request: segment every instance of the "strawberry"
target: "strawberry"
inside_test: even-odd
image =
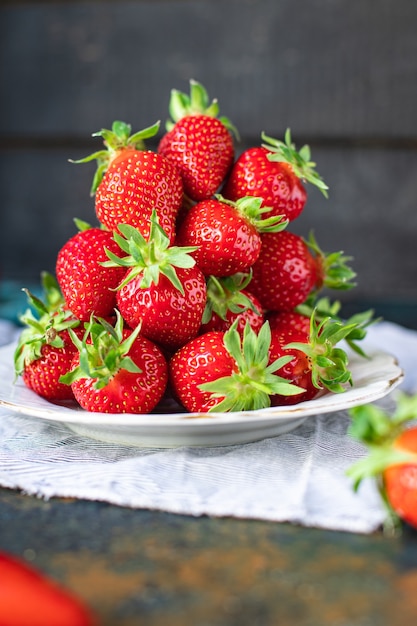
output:
[[[304,145],[298,153],[291,141],[290,129],[287,129],[284,142],[267,136],[262,132],[262,139],[265,143],[258,147],[253,147],[246,150],[240,155],[233,166],[221,193],[227,198],[235,201],[239,198],[251,195],[263,198],[264,204],[272,208],[272,214],[283,215],[290,221],[296,219],[304,209],[307,197],[306,189],[301,181],[307,181],[317,186],[327,198],[327,186],[315,170],[315,164],[310,160],[311,156],[309,147]]]
[[[417,529],[417,427],[415,423],[417,416],[417,396],[409,396],[403,393],[398,393],[396,407],[392,415],[373,403],[352,408],[349,412],[352,419],[349,434],[363,443],[367,448],[366,456],[349,468],[347,473],[353,481],[353,486],[356,491],[364,478],[375,478],[383,500],[387,506],[387,518],[384,525],[387,531],[396,530],[401,519]]]
[[[127,324],[132,328],[141,325],[141,334],[156,342],[168,350],[174,350],[197,334],[200,327],[206,301],[206,284],[204,276],[189,253],[196,248],[170,246],[169,238],[159,224],[155,212],[152,214],[149,241],[145,240],[138,230],[129,225],[119,225],[120,233],[113,236],[127,256],[120,258],[109,252],[109,260],[104,266],[121,265],[128,270],[117,292],[117,302],[118,308]]]
[[[92,320],[87,324],[84,336],[81,340],[75,333],[71,333],[77,352],[73,360],[71,371],[61,377],[61,382],[70,385],[76,399],[82,408],[92,412],[117,413],[149,413],[158,403],[164,394],[167,383],[167,362],[160,349],[153,343],[139,334],[140,325],[133,331],[123,327],[123,319],[117,311],[117,320],[114,327],[104,320]]]
[[[155,135],[159,128],[159,122],[130,136],[131,127],[123,122],[118,121],[113,123],[112,130],[103,129],[94,135],[103,137],[107,148],[75,162],[86,162],[94,159],[98,160],[98,168],[93,183],[92,191],[95,195],[95,209],[98,221],[110,230],[116,230],[120,223],[129,224],[139,229],[146,239],[149,235],[151,211],[155,208],[161,224],[171,240],[174,240],[176,216],[181,205],[183,196],[183,187],[181,178],[175,166],[162,155],[145,149],[144,140]]]
[[[0,626],[92,626],[97,623],[93,614],[84,604],[81,600],[22,559],[0,551]]]
[[[274,360],[289,355],[293,358],[276,372],[281,376],[305,390],[302,394],[292,397],[277,395],[272,398],[272,405],[280,405],[293,404],[312,399],[326,389],[335,393],[344,392],[346,384],[352,385],[352,378],[348,367],[348,357],[345,351],[338,346],[341,341],[353,333],[358,325],[354,322],[345,324],[327,317],[317,324],[313,314],[310,320],[310,331],[307,335],[304,329],[299,330],[291,327],[271,329],[271,337],[270,358]]]
[[[237,319],[237,330],[242,335],[247,321],[255,332],[259,331],[264,322],[264,316],[260,302],[246,288],[251,279],[251,274],[236,274],[230,277],[218,278],[210,276],[207,281],[207,300],[201,326],[200,333],[212,331],[227,331]]]
[[[262,214],[270,210],[266,207],[261,209],[262,199],[249,197],[239,199],[236,203],[226,200],[218,194],[215,198],[199,202],[191,207],[188,212],[177,232],[177,244],[183,246],[195,246],[196,250],[192,254],[203,273],[207,276],[228,276],[241,272],[246,273],[258,258],[261,251],[261,233],[282,231],[288,224],[278,216],[262,219]]]
[[[115,254],[120,253],[119,247],[114,240],[111,232],[77,221],[80,231],[65,243],[58,253],[56,261],[56,276],[66,302],[67,307],[82,321],[88,321],[92,315],[106,317],[113,315],[116,304],[115,290],[122,280],[125,272],[121,267],[104,268],[101,263],[108,259],[106,249],[110,250]]]
[[[167,132],[162,138],[158,147],[158,153],[168,158],[178,169],[182,177],[185,194],[195,201],[199,201],[210,198],[219,188],[222,183],[234,160],[234,145],[231,132],[237,133],[230,121],[223,117],[218,118],[219,108],[217,101],[209,102],[207,91],[201,84],[190,80],[190,96],[176,90],[172,90],[169,106],[169,111],[172,119],[168,120],[166,126]]]
[[[276,331],[285,332],[290,329],[292,332],[303,333],[307,337],[309,336],[310,328],[310,317],[294,310],[289,311],[270,311],[266,316],[266,318],[269,322],[271,330]]]
[[[237,320],[227,332],[212,331],[198,336],[179,349],[169,361],[170,380],[173,392],[181,404],[188,410],[192,412],[225,411],[243,411],[264,408],[270,406],[270,397],[275,394],[299,394],[302,389],[286,381],[275,373],[292,357],[283,357],[269,364],[270,329],[268,323],[264,324],[257,335],[247,322],[242,338],[236,329]]]
[[[288,231],[262,233],[262,246],[260,254],[253,266],[253,278],[250,284],[250,290],[261,302],[265,310],[280,311],[289,311],[303,303],[312,292],[316,292],[325,286],[334,289],[347,289],[353,287],[352,278],[356,275],[346,264],[349,257],[344,256],[341,252],[326,254],[320,250],[313,236],[307,241],[300,236]]]
[[[44,302],[25,289],[31,307],[19,319],[24,326],[14,353],[14,365],[16,376],[21,376],[25,385],[37,394],[51,401],[58,401],[73,400],[72,390],[59,381],[61,375],[66,373],[71,367],[73,357],[76,351],[68,333],[70,328],[76,328],[80,323],[69,310],[62,306],[63,299],[59,295],[58,287],[50,275],[44,275],[44,284],[48,287]]]

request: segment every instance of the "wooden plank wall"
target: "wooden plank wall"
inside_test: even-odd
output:
[[[68,164],[68,158],[78,158],[96,149],[100,142],[90,134],[120,118],[131,123],[135,130],[166,118],[170,88],[187,90],[190,77],[204,83],[212,97],[219,98],[222,113],[230,117],[242,134],[238,151],[259,143],[261,130],[280,138],[289,126],[297,146],[309,142],[319,170],[331,189],[328,201],[312,188],[304,214],[290,228],[303,235],[312,228],[325,251],[340,249],[353,256],[359,284],[353,292],[343,295],[347,302],[366,301],[401,303],[413,307],[417,304],[417,4],[411,0],[183,0],[115,1],[0,2],[1,69],[0,162],[1,185],[0,264],[2,278],[20,281],[37,280],[42,269],[53,271],[57,251],[74,232],[74,216],[92,221],[94,213],[89,187],[94,166]]]

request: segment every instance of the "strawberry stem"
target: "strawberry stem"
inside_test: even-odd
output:
[[[328,187],[321,177],[315,169],[316,163],[311,160],[311,154],[309,146],[305,144],[298,152],[292,142],[290,128],[286,130],[284,141],[279,140],[268,136],[262,131],[261,137],[264,142],[263,147],[268,150],[268,159],[273,162],[283,162],[289,164],[292,168],[297,177],[318,187],[325,197],[328,198]]]

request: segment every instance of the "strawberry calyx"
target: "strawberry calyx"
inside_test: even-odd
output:
[[[213,398],[223,398],[220,402],[211,408],[210,411],[237,411],[256,410],[269,407],[271,403],[270,396],[275,394],[286,395],[295,395],[301,393],[305,390],[289,382],[275,373],[279,369],[292,360],[293,356],[284,356],[269,364],[269,350],[271,342],[271,333],[268,321],[264,323],[258,334],[254,332],[249,323],[246,323],[242,337],[237,330],[237,321],[235,321],[229,330],[225,332],[223,337],[224,345],[236,364],[236,370],[229,376],[222,377],[214,381],[198,385],[201,390],[211,392]]]
[[[76,164],[85,163],[97,160],[97,168],[93,180],[90,192],[93,197],[103,177],[111,162],[124,151],[132,151],[137,150],[142,151],[146,149],[144,141],[156,135],[160,127],[160,121],[135,133],[131,134],[131,125],[121,121],[114,121],[111,129],[102,129],[92,134],[93,137],[103,137],[105,148],[95,152],[81,159],[68,161]]]
[[[367,358],[365,351],[356,343],[364,340],[367,334],[367,328],[371,325],[377,323],[381,318],[374,318],[374,311],[371,309],[357,313],[344,320],[339,314],[342,306],[339,300],[332,301],[327,297],[323,297],[318,299],[312,294],[305,302],[295,308],[296,312],[310,318],[314,312],[316,322],[330,317],[334,320],[352,327],[352,330],[343,339],[353,351],[362,357]]]
[[[205,324],[209,322],[213,313],[217,314],[222,320],[226,320],[228,311],[238,314],[250,309],[259,314],[259,312],[254,303],[243,291],[249,284],[253,275],[251,273],[239,273],[226,277],[209,276],[207,280],[207,299],[205,309],[203,314],[202,323]]]
[[[316,285],[316,289],[320,289],[324,287],[337,290],[347,290],[356,286],[353,280],[356,276],[354,270],[348,265],[348,261],[352,261],[352,257],[344,255],[342,251],[327,253],[321,249],[314,235],[313,231],[311,231],[308,238],[305,242],[311,251],[315,253],[318,272],[318,280]]]
[[[316,318],[314,311],[310,318],[310,335],[307,343],[299,342],[291,342],[284,346],[288,349],[298,349],[310,359],[313,385],[318,389],[326,389],[334,393],[341,393],[346,391],[346,384],[352,386],[352,376],[348,366],[349,359],[347,353],[337,345],[352,333],[357,326],[356,322],[345,323],[330,317],[325,317],[319,322]]]
[[[21,333],[14,354],[14,366],[16,376],[22,375],[25,368],[42,356],[42,348],[47,345],[57,348],[64,348],[64,343],[61,333],[79,326],[80,322],[69,309],[65,308],[63,298],[55,278],[45,271],[42,275],[42,281],[45,295],[43,300],[34,295],[27,289],[22,289],[26,294],[30,307],[18,319],[24,327]]]
[[[143,236],[139,230],[128,224],[121,224],[117,227],[121,234],[115,232],[113,237],[121,249],[127,256],[121,258],[107,249],[105,250],[109,260],[102,263],[104,267],[124,266],[128,270],[123,280],[118,287],[119,290],[126,285],[137,276],[141,275],[140,288],[147,288],[154,284],[158,284],[160,274],[166,276],[179,291],[184,295],[184,288],[176,273],[175,267],[184,268],[192,268],[195,264],[195,259],[190,255],[198,248],[194,246],[171,246],[169,238],[161,227],[155,210],[153,210],[150,220],[150,232],[148,241]]]
[[[227,117],[219,116],[220,109],[217,99],[209,100],[208,92],[202,84],[192,79],[190,81],[190,95],[186,94],[176,89],[172,89],[169,104],[169,113],[171,117],[166,123],[166,130],[170,131],[178,121],[184,117],[194,115],[204,115],[219,119],[228,130],[237,138],[239,138],[239,134],[236,128]]]
[[[85,332],[81,340],[73,331],[69,331],[73,342],[79,352],[79,365],[59,378],[60,382],[70,385],[75,381],[86,378],[94,379],[93,388],[98,389],[104,388],[121,369],[134,373],[141,373],[141,370],[132,360],[128,353],[140,331],[140,324],[125,338],[123,333],[124,323],[121,314],[116,309],[116,322],[113,326],[103,319],[91,317],[90,321],[85,326]]]
[[[309,145],[305,145],[298,151],[292,142],[290,129],[288,128],[285,133],[284,141],[279,140],[266,135],[263,131],[261,134],[262,139],[265,143],[261,145],[268,150],[267,158],[272,162],[283,162],[289,164],[297,177],[318,187],[325,197],[328,198],[328,187],[316,170],[316,163],[311,160],[311,153]]]
[[[349,468],[347,474],[353,479],[355,491],[364,478],[382,474],[384,470],[391,466],[410,462],[417,463],[417,453],[404,450],[395,445],[396,440],[403,431],[406,424],[417,418],[417,396],[410,396],[398,391],[396,398],[396,408],[391,415],[375,404],[368,404],[350,408],[349,413],[352,421],[348,431],[349,435],[355,439],[365,444],[369,452],[367,457],[359,461]]]
[[[350,409],[349,414],[352,420],[348,432],[350,436],[365,445],[367,451],[367,455],[349,467],[345,474],[353,481],[353,488],[356,492],[363,480],[369,478],[375,479],[377,487],[387,510],[388,517],[384,524],[385,531],[397,531],[400,519],[390,504],[385,488],[383,476],[388,468],[405,464],[417,465],[417,453],[400,447],[397,443],[398,439],[406,429],[408,424],[417,418],[417,395],[410,396],[402,392],[397,392],[396,399],[396,407],[393,413],[389,414],[384,410],[374,404],[361,405]]]
[[[215,199],[236,209],[236,211],[253,225],[259,233],[274,232],[279,232],[285,229],[289,225],[289,220],[283,215],[275,215],[262,219],[263,214],[268,213],[273,209],[269,207],[262,206],[263,198],[252,196],[246,196],[233,201],[225,198],[220,194],[215,194]]]

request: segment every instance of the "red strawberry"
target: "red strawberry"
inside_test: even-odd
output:
[[[264,408],[270,405],[270,397],[277,393],[290,395],[300,393],[301,389],[276,375],[277,370],[288,361],[290,357],[285,357],[273,363],[269,363],[270,332],[268,324],[264,324],[257,336],[248,323],[242,336],[236,331],[236,321],[227,332],[214,331],[203,334],[192,340],[178,350],[171,359],[169,364],[170,380],[173,392],[181,404],[188,410],[192,412],[225,411],[243,411]]]
[[[52,287],[53,293],[49,292],[46,298],[47,304],[27,291],[28,300],[34,311],[28,309],[25,314],[21,316],[20,321],[25,327],[20,335],[14,356],[14,364],[16,376],[22,376],[23,381],[27,387],[39,395],[51,401],[73,400],[72,390],[60,382],[60,376],[66,373],[71,368],[72,360],[76,350],[68,334],[68,329],[77,327],[80,323],[68,309],[59,308],[59,300],[55,298],[59,290],[53,283]]]
[[[292,383],[306,390],[297,396],[287,396],[275,395],[271,401],[273,405],[282,405],[298,403],[314,398],[322,391],[327,390],[337,393],[345,391],[345,384],[352,384],[351,374],[348,368],[348,358],[346,352],[337,345],[356,330],[357,324],[353,322],[344,324],[329,317],[316,324],[313,316],[310,334],[289,327],[285,329],[279,328],[271,331],[271,338],[270,357],[271,361],[284,356],[291,356],[292,359],[276,372],[281,376]]]
[[[247,321],[257,334],[264,322],[264,317],[261,305],[254,295],[245,289],[251,278],[251,274],[236,274],[230,277],[218,278],[212,276],[207,279],[207,301],[202,321],[200,333],[212,331],[227,331],[237,319],[237,330],[242,335]]]
[[[375,477],[383,500],[388,506],[388,517],[385,524],[387,531],[398,524],[398,517],[417,529],[417,428],[414,423],[417,418],[417,395],[409,396],[403,393],[398,393],[396,409],[390,414],[374,404],[364,405],[352,408],[349,412],[353,422],[348,433],[368,446],[368,454],[348,469],[348,474],[353,480],[353,486],[356,491],[363,478]]]
[[[241,154],[232,168],[222,192],[225,197],[235,201],[239,198],[251,195],[263,198],[264,204],[272,208],[272,214],[285,216],[290,222],[298,217],[304,208],[307,196],[305,188],[301,181],[307,181],[316,185],[327,196],[327,186],[314,169],[315,165],[310,159],[310,147],[304,146],[298,153],[291,141],[290,130],[287,129],[284,142],[268,137],[263,133],[262,138],[266,143],[261,146],[248,149]]]
[[[259,257],[253,266],[253,277],[249,288],[260,301],[266,310],[289,311],[304,301],[316,285],[318,281],[317,266],[315,260],[303,238],[288,231],[276,233],[266,233],[262,235],[262,247]]]
[[[0,626],[93,626],[96,622],[94,616],[84,604],[75,596],[20,558],[1,552],[0,557]]]
[[[114,122],[111,130],[104,129],[94,135],[102,136],[108,149],[97,152],[77,162],[86,162],[97,158],[99,165],[94,181],[92,190],[95,194],[95,207],[98,220],[109,230],[116,230],[121,223],[129,224],[139,229],[146,239],[149,234],[151,212],[155,209],[161,224],[172,242],[175,234],[175,219],[183,199],[183,187],[181,178],[175,166],[163,156],[152,151],[145,150],[143,140],[155,135],[159,128],[159,122],[152,126],[130,136],[131,127],[123,122]]]
[[[115,254],[120,253],[119,247],[113,238],[112,232],[96,228],[92,228],[78,221],[79,226],[84,229],[67,241],[58,253],[56,263],[56,276],[68,307],[81,321],[88,321],[92,315],[106,317],[113,315],[116,304],[115,290],[122,280],[125,272],[121,267],[104,268],[102,263],[108,259],[106,248]]]
[[[117,302],[119,310],[127,324],[132,328],[141,325],[141,334],[170,350],[174,350],[197,334],[200,327],[206,301],[206,284],[204,276],[189,253],[196,248],[182,248],[169,245],[169,239],[159,225],[155,212],[151,219],[151,230],[148,242],[143,238],[139,231],[128,225],[120,225],[119,228],[124,237],[116,234],[115,239],[127,256],[121,259],[111,253],[105,266],[121,265],[129,269],[117,292]]]
[[[312,292],[316,292],[324,286],[334,289],[348,289],[354,286],[351,279],[356,275],[346,263],[350,259],[339,252],[327,254],[322,252],[312,234],[307,242],[300,236],[288,231],[262,234],[262,247],[259,257],[253,266],[253,278],[250,284],[250,289],[258,298],[266,310],[279,311],[290,311],[305,301]]]
[[[158,152],[169,159],[178,169],[182,177],[185,194],[194,200],[199,201],[209,198],[218,190],[231,166],[234,159],[234,148],[233,139],[230,131],[236,131],[226,118],[218,118],[219,109],[217,101],[209,102],[207,93],[203,86],[195,81],[190,81],[190,96],[176,90],[172,90],[169,109],[172,120],[167,121],[167,132],[162,138],[158,147]]]
[[[266,317],[270,324],[271,330],[283,332],[291,331],[298,333],[302,333],[307,337],[309,336],[310,328],[310,317],[307,316],[296,311],[270,311]]]
[[[70,385],[76,399],[82,408],[93,412],[116,413],[149,413],[158,403],[164,394],[167,383],[167,363],[160,349],[146,338],[138,334],[140,330],[139,325],[134,331],[123,328],[123,319],[117,312],[117,321],[114,328],[104,320],[89,322],[82,341],[72,332],[72,337],[78,351],[74,358],[71,371],[60,379],[63,383]]]
[[[192,254],[203,273],[207,276],[228,276],[241,272],[248,272],[259,256],[261,249],[261,232],[277,232],[286,227],[287,223],[278,216],[262,219],[263,213],[268,212],[268,208],[261,209],[262,199],[249,197],[240,199],[235,203],[226,200],[219,195],[215,199],[211,199],[200,202],[191,207],[182,222],[177,233],[177,244],[183,246],[195,246],[196,250]]]

